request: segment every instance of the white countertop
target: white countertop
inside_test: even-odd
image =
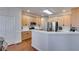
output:
[[[23,29],[20,31],[24,32],[23,31],[32,31],[34,29],[30,30],[29,29],[29,27],[27,26],[23,26]],[[34,30],[38,30],[42,28],[39,27],[37,26],[36,25]]]
[[[37,32],[50,34],[79,34],[79,32],[57,32],[49,31],[51,32],[45,31],[37,30],[33,30],[31,31]]]
[[[33,31],[42,33],[53,34],[79,34],[79,32],[75,31],[77,32],[72,32],[64,30],[65,31],[53,32],[55,31],[50,31],[38,30],[33,29],[35,30],[29,30],[29,28],[28,27],[24,27],[21,31],[21,32],[28,31]]]

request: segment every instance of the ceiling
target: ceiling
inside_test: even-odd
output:
[[[68,11],[72,9],[72,7],[22,7],[22,10],[26,11],[29,10],[31,11],[28,13],[31,13],[35,15],[44,16],[50,16],[48,14],[44,13],[43,14],[43,10],[46,10],[47,9],[53,13],[52,15],[58,14],[63,12],[61,11],[64,10]]]
[[[53,13],[52,15],[55,15],[63,12],[61,11],[64,10],[68,11],[72,9],[73,8],[75,7],[17,7],[15,8],[20,8],[25,11],[27,12],[27,10],[30,10],[29,14],[30,13],[34,15],[43,16],[50,16],[42,11],[47,9]],[[0,6],[0,14],[2,11],[6,11],[10,8],[13,8],[11,7],[3,7],[1,8]]]

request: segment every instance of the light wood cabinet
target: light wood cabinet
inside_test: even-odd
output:
[[[41,17],[40,16],[36,17],[36,21],[35,19],[37,25],[41,25]]]
[[[71,15],[72,19],[72,26],[77,27],[79,27],[79,8],[74,8],[70,11],[72,11],[72,17]]]
[[[24,31],[20,34],[22,34],[22,40],[24,40],[28,39],[32,37],[31,31]]]
[[[70,26],[71,22],[71,15],[62,15],[64,16],[59,16],[57,19],[58,22],[60,26],[64,26],[62,25],[66,26]]]
[[[58,18],[57,22],[58,20],[58,25],[61,26],[63,26],[63,17],[62,16],[58,17]]]
[[[71,22],[71,15],[66,15],[61,17],[63,17],[63,25],[66,26],[70,26]]]
[[[29,22],[35,22],[37,24],[35,25],[40,25],[41,23],[41,17],[39,16],[38,16],[31,18],[31,21]]]
[[[48,20],[51,22],[58,22],[59,26],[64,26],[62,25],[66,26],[70,26],[71,22],[71,15],[61,15],[63,16],[54,17],[50,17],[52,18]]]
[[[30,25],[31,22],[35,22],[37,24],[35,25],[40,25],[41,23],[41,17],[39,16],[34,16],[22,15],[22,26],[29,25]]]
[[[22,26],[29,25],[30,23],[30,17],[26,15],[22,15]]]

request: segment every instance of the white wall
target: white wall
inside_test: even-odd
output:
[[[0,8],[0,34],[2,37],[3,35],[6,41],[7,41],[9,45],[12,44],[13,44],[21,42],[21,30],[20,32],[21,28],[21,25],[20,20],[21,12],[20,8],[13,8],[7,7],[9,8]]]

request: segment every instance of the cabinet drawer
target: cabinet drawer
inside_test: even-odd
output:
[[[31,31],[24,31],[26,32],[22,32],[22,40],[23,40],[31,38]]]
[[[27,32],[22,32],[23,36],[24,35],[30,34]]]

